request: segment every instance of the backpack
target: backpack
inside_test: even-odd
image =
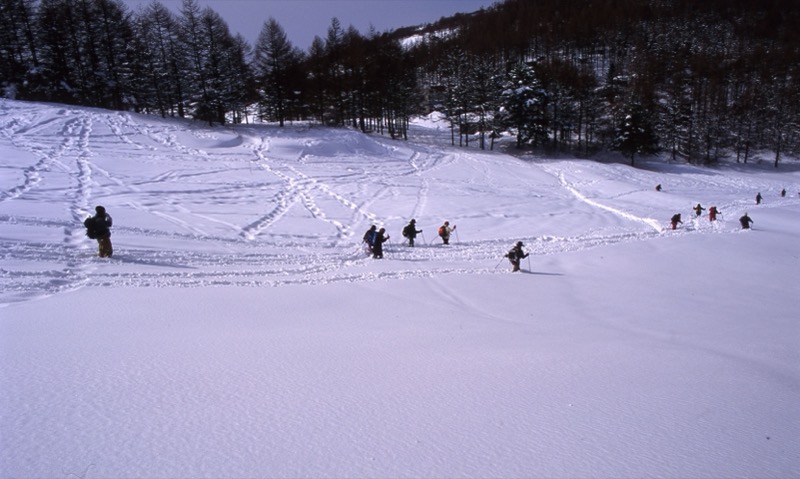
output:
[[[517,251],[516,249],[512,249],[507,253],[506,257],[512,262],[517,260]]]
[[[97,231],[96,233],[94,218],[89,216],[83,223],[86,228],[86,236],[91,239],[97,239]]]
[[[438,235],[442,237],[443,237],[447,234],[446,231],[446,227],[443,225],[439,227],[438,231]]]
[[[402,231],[402,235],[405,237],[407,237],[411,236],[411,227],[410,225],[406,225],[403,229]]]

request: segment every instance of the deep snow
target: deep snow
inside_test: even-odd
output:
[[[641,168],[571,159],[514,158],[501,153],[448,147],[446,127],[432,119],[416,122],[410,143],[307,125],[210,128],[190,122],[68,106],[0,101],[0,477],[800,477],[800,334],[797,292],[800,172],[791,160],[777,170],[759,163],[704,168],[640,160]],[[100,203],[113,217],[114,258],[99,259],[80,222]],[[366,257],[359,241],[370,224],[385,226],[392,237],[382,261]],[[502,254],[520,239],[532,253],[521,274],[511,274]],[[413,249],[402,244],[400,230],[413,216],[424,234]],[[434,232],[444,219],[459,226],[452,245],[441,246]],[[692,205],[719,206],[722,220],[693,219]],[[753,231],[740,231],[737,219],[747,210],[755,221]],[[680,211],[685,223],[676,231],[667,230],[668,218]],[[759,190],[766,200],[756,207],[754,197]]]

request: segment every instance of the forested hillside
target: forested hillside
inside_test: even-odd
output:
[[[727,157],[746,163],[756,151],[769,151],[777,168],[783,156],[800,152],[800,13],[795,0],[752,1],[742,0],[506,0],[484,10],[392,32],[362,32],[343,26],[335,17],[306,52],[292,46],[279,22],[268,16],[254,46],[230,31],[224,19],[210,8],[201,9],[197,0],[184,0],[178,15],[156,1],[141,11],[131,12],[118,0],[0,0],[0,86],[3,96],[25,100],[48,101],[199,119],[210,123],[305,120],[347,126],[407,139],[408,118],[436,109],[446,114],[452,125],[454,145],[474,142],[487,149],[499,135],[513,136],[518,146],[590,156],[601,150],[618,150],[634,162],[638,155],[664,151],[671,160],[710,164]]]

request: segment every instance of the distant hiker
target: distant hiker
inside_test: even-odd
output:
[[[709,208],[709,220],[713,222],[714,221],[716,220],[716,217],[718,213],[722,214],[721,213],[717,208],[716,206],[713,206]]]
[[[376,229],[377,229],[376,225],[372,225],[365,233],[363,237],[363,241],[367,246],[368,252],[371,253],[373,252],[373,248],[375,237],[377,233]]]
[[[383,243],[389,240],[391,236],[385,235],[385,228],[380,228],[377,232],[375,236],[374,241],[372,248],[373,254],[373,258],[378,259],[383,259]]]
[[[445,221],[443,225],[439,227],[438,231],[438,235],[442,238],[443,242],[445,245],[449,244],[449,239],[452,232],[456,229],[456,224],[451,227],[449,221]]]
[[[679,213],[674,215],[673,215],[671,219],[671,225],[674,231],[677,227],[678,223],[682,223],[681,218],[681,214]]]
[[[528,257],[530,253],[525,253],[522,248],[525,245],[520,241],[504,256],[509,259],[509,260],[512,265],[512,272],[520,271],[520,265],[521,259]]]
[[[785,197],[786,195],[786,191],[785,189],[786,188],[782,189],[781,193],[781,197]]]
[[[84,225],[87,229],[86,234],[89,238],[97,240],[99,248],[98,253],[100,257],[111,257],[113,253],[112,245],[110,239],[112,223],[112,218],[107,213],[104,207],[99,205],[95,207],[96,215],[88,218],[84,221]]]
[[[762,200],[762,196],[760,192],[756,194],[756,204],[758,205],[760,204]]]
[[[411,219],[409,223],[403,228],[402,233],[403,236],[409,240],[409,246],[413,247],[417,234],[422,232],[422,230],[416,230],[416,223],[415,219]]]
[[[750,224],[755,222],[747,215],[749,214],[745,213],[739,220],[741,224],[742,229],[750,229]]]
[[[661,184],[657,184],[655,188],[657,192],[658,192],[662,191],[662,187]]]
[[[705,210],[701,205],[699,202],[694,208],[693,208],[695,212],[697,217],[701,216],[702,212]]]

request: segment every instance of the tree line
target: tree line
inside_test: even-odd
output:
[[[210,8],[200,8],[196,0],[185,0],[176,14],[156,1],[133,13],[120,0],[0,0],[0,86],[3,96],[25,100],[58,102],[178,117],[189,117],[212,123],[313,121],[407,138],[409,118],[435,110],[442,112],[451,124],[452,143],[490,148],[501,135],[513,135],[517,146],[589,156],[600,150],[618,150],[634,162],[637,155],[664,151],[671,160],[710,164],[728,156],[745,163],[758,151],[773,151],[775,167],[783,155],[800,153],[800,12],[792,0],[506,0],[471,14],[459,14],[424,26],[364,34],[333,19],[325,35],[316,37],[307,52],[293,46],[279,22],[268,17],[254,45],[230,31],[224,19]]]

